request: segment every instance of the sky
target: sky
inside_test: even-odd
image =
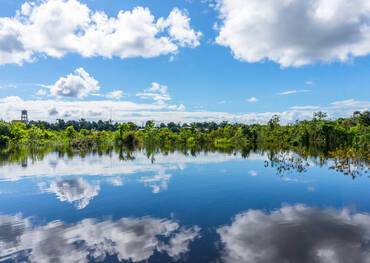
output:
[[[356,110],[369,110],[370,103],[370,2],[366,0],[191,0],[41,0],[32,1],[16,0],[0,0],[0,119],[8,120],[19,119],[21,109],[28,109],[29,119],[53,121],[60,119],[74,119],[128,121],[143,123],[147,120],[162,122],[223,121],[253,123],[264,123],[277,113],[284,123],[310,118],[316,111],[326,111],[331,118],[349,116]]]

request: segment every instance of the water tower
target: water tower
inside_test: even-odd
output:
[[[27,123],[28,121],[28,114],[27,110],[22,110],[21,113],[21,121]]]

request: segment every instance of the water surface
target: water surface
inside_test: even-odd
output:
[[[2,160],[0,170],[0,261],[11,262],[249,262],[370,262],[370,182],[365,169],[349,166],[353,173],[332,169],[333,160],[321,161],[315,158],[303,159],[292,153],[276,153],[252,152],[245,158],[238,152],[228,154],[215,152],[188,154],[177,152],[151,155],[143,150],[125,154],[110,151],[104,154],[88,153],[83,156],[52,152],[38,158],[27,157],[20,160]]]

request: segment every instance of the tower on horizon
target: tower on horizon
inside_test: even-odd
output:
[[[27,110],[22,110],[21,113],[21,121],[27,123],[28,121],[28,114]]]

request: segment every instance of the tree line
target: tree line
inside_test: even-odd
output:
[[[67,144],[76,148],[90,147],[105,144],[123,145],[129,147],[136,147],[140,146],[151,147],[157,146],[164,147],[210,148],[221,149],[241,149],[245,147],[259,147],[284,149],[298,147],[304,149],[318,149],[322,151],[332,151],[338,148],[349,147],[369,157],[370,139],[370,111],[360,112],[356,111],[351,117],[332,120],[328,119],[326,114],[322,112],[315,113],[311,120],[298,121],[287,125],[282,125],[278,116],[273,116],[267,124],[248,124],[221,122],[200,122],[187,124],[171,123],[157,125],[152,121],[148,121],[143,125],[137,125],[132,122],[124,123],[114,123],[110,121],[101,121],[93,122],[82,119],[78,121],[69,121],[59,120],[54,123],[42,121],[32,121],[28,123],[0,121],[0,143],[1,147],[25,145]]]

